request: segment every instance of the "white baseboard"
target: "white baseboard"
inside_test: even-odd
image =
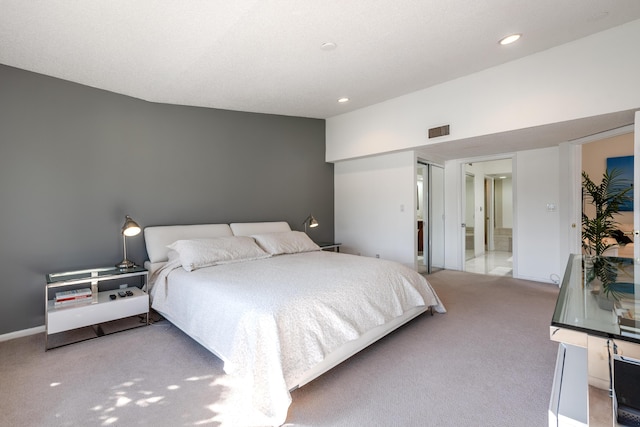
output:
[[[43,325],[38,327],[22,330],[0,335],[0,342],[7,341],[13,339],[24,337],[41,333],[45,332],[45,326]]]
[[[514,274],[513,278],[524,280],[533,281],[542,283],[555,284],[559,286],[558,283],[557,283],[553,281],[549,278],[534,277],[530,276],[520,275],[515,276]]]

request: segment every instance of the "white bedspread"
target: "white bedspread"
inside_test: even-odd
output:
[[[323,251],[317,251],[205,268],[189,272],[170,262],[160,271],[151,291],[153,307],[223,360],[225,372],[239,379],[251,396],[252,406],[267,417],[260,421],[275,425],[284,423],[291,400],[289,392],[295,379],[345,342],[355,339],[370,329],[387,322],[416,306],[432,306],[441,313],[445,310],[434,291],[422,275],[395,262]]]

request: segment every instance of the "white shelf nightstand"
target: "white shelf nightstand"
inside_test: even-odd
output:
[[[149,298],[147,291],[148,272],[145,268],[135,267],[128,269],[119,269],[111,267],[48,274],[46,278],[45,303],[45,350],[49,349],[49,336],[90,326],[93,332],[89,336],[80,334],[80,338],[54,346],[55,347],[107,334],[101,325],[105,323],[140,315],[144,316],[143,322],[127,323],[111,332],[115,332],[133,327],[149,325]],[[91,297],[85,301],[56,306],[55,301],[55,293],[61,291],[84,288],[91,287]],[[112,288],[129,277],[140,282],[139,287],[127,284],[126,288]],[[111,289],[105,290],[108,281],[112,283]],[[118,292],[124,292],[126,296],[119,296]]]

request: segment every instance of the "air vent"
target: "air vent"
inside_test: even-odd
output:
[[[428,130],[428,138],[434,138],[449,135],[450,133],[450,126],[448,125],[432,128]]]

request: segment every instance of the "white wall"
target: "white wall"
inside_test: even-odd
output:
[[[343,244],[341,252],[374,257],[377,253],[382,258],[394,260],[414,268],[416,261],[416,241],[417,237],[416,216],[416,193],[415,189],[417,160],[413,152],[401,152],[335,163],[334,168],[335,202],[335,239]]]
[[[461,197],[465,188],[464,171],[461,161],[455,160],[445,162],[444,169],[445,214],[444,221],[445,245],[445,269],[461,270],[463,266],[464,258],[462,253],[463,241],[465,237],[464,230],[461,226],[464,210]]]
[[[512,178],[507,178],[502,180],[501,181],[501,201],[500,205],[501,209],[500,215],[501,217],[501,222],[498,227],[505,228],[513,228],[513,195]]]
[[[326,127],[326,160],[330,162],[404,149],[410,149],[428,144],[427,129],[447,123],[451,125],[451,135],[437,139],[438,143],[532,127],[570,120],[635,109],[640,106],[640,55],[635,54],[640,36],[640,19],[609,30],[493,68],[352,112],[328,119]]]
[[[451,124],[451,135],[437,139],[439,143],[498,133],[640,108],[640,55],[635,55],[640,34],[640,19],[622,26],[465,77],[326,120],[326,161],[335,162],[336,224],[336,239],[344,241],[346,250],[397,259],[408,265],[413,259],[412,251],[415,240],[413,219],[404,220],[415,208],[409,209],[415,184],[415,167],[409,151],[403,154],[398,150],[411,150],[429,143],[426,136],[428,127]],[[559,213],[567,215],[559,201],[559,188],[570,185],[559,169],[559,147],[516,153],[519,172],[514,164],[514,203],[517,208],[513,221],[516,276],[535,280],[550,281],[551,274],[562,276],[568,248],[566,229],[561,235]],[[445,269],[462,269],[462,212],[463,176],[460,161],[445,161]],[[546,204],[556,201],[556,212],[546,212]],[[398,211],[401,203],[406,203],[404,214]],[[358,187],[365,188],[365,194],[358,195]]]
[[[560,254],[559,238],[560,234],[560,205],[568,202],[560,199],[559,181],[560,177],[560,148],[554,147],[543,149],[518,152],[514,160],[514,171],[516,175],[514,181],[515,189],[516,221],[514,225],[514,260],[517,267],[513,275],[519,278],[551,282],[557,277],[563,277],[566,261],[566,254]],[[555,204],[555,210],[549,212],[547,204]]]

